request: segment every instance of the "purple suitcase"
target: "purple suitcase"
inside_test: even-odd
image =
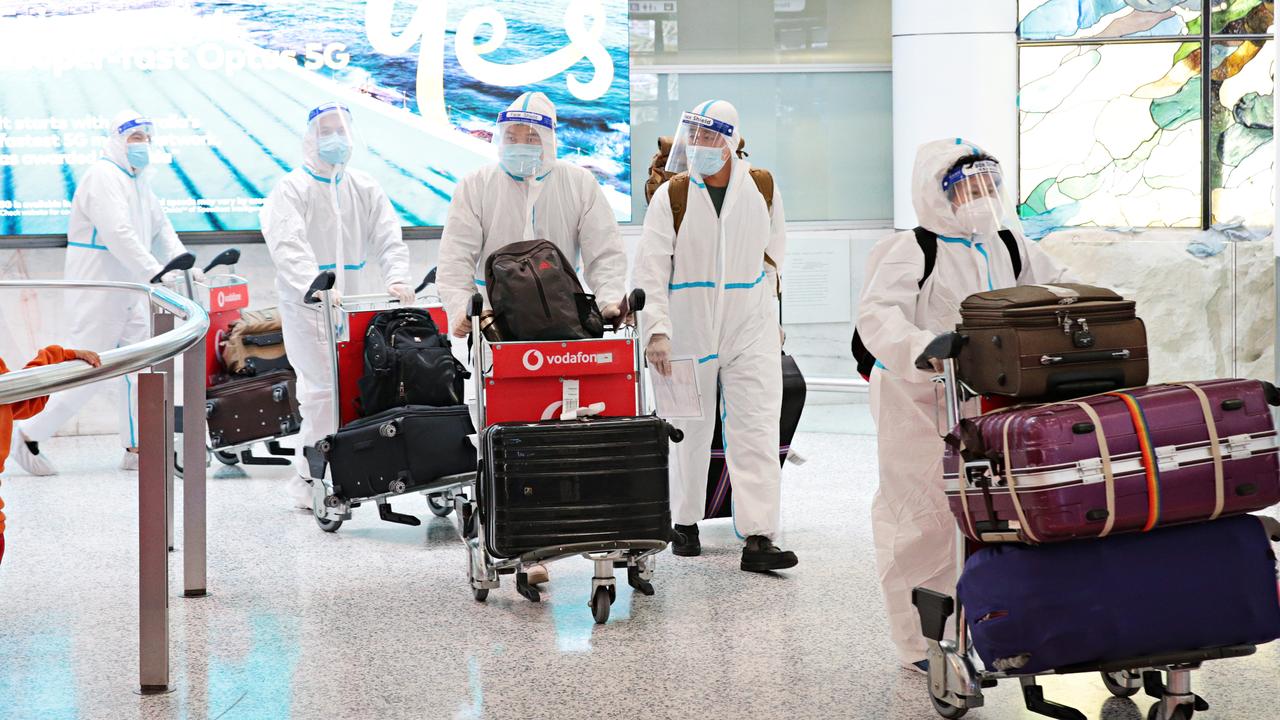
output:
[[[1271,405],[1280,404],[1280,394],[1272,384],[1250,380],[1217,380],[1185,384],[1166,384],[1096,396],[1076,401],[1009,409],[962,421],[950,436],[944,462],[950,506],[966,536],[979,541],[1044,543],[1128,533],[1258,511],[1280,502],[1280,468]]]

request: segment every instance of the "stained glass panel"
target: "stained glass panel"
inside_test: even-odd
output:
[[[1059,40],[1063,39],[1173,37],[1201,33],[1201,10],[1204,0],[1019,0],[1019,37],[1023,40]]]
[[[1275,149],[1273,144],[1274,56],[1268,41],[1214,41],[1211,104],[1211,183],[1213,202],[1213,222],[1224,222],[1239,218],[1252,227],[1270,227],[1273,223],[1273,198]]]
[[[1039,237],[1058,227],[1079,226],[1129,227],[1198,227],[1200,223],[1202,128],[1199,43],[1172,42],[1075,46],[1024,46],[1020,49],[1021,77],[1019,104],[1021,127],[1020,177],[1022,221],[1030,236]]]
[[[1233,34],[1237,35],[1254,34],[1272,34],[1274,21],[1274,2],[1267,0],[1213,0],[1212,5],[1212,33],[1217,34]]]

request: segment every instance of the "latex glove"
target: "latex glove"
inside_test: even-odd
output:
[[[96,352],[88,350],[84,350],[68,349],[73,354],[75,359],[82,361],[96,368],[101,366],[101,361],[100,357]]]
[[[203,270],[199,268],[194,268],[191,270],[193,282],[199,283],[203,283],[206,281],[207,277]]]
[[[669,337],[664,334],[655,334],[651,338],[646,349],[646,359],[650,366],[657,371],[660,375],[667,376],[671,375],[671,345]]]
[[[342,296],[340,291],[335,289],[330,291],[329,290],[332,302],[335,307],[341,306],[342,302]],[[323,295],[320,291],[314,292],[313,296],[323,301]]]
[[[403,305],[410,305],[414,304],[416,297],[412,289],[404,283],[392,283],[387,288],[387,292],[398,300]]]
[[[628,315],[619,321],[618,319],[621,314],[621,303],[608,303],[601,310],[602,317],[608,323],[616,327],[623,326],[634,326],[635,322],[635,318],[634,313]]]
[[[916,360],[916,368],[922,370],[932,370],[939,373],[944,372],[943,360],[958,357],[962,338],[956,332],[947,332],[939,335],[926,346],[925,350]]]
[[[161,276],[161,283],[165,285],[174,285],[183,280],[183,271],[179,270],[172,270]]]
[[[454,337],[463,338],[467,337],[472,331],[472,322],[470,317],[464,316],[453,320],[452,334]]]

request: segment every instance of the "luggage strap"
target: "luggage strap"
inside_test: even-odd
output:
[[[1191,391],[1198,399],[1203,413],[1209,437],[1211,455],[1213,460],[1215,476],[1215,507],[1212,514],[1209,518],[1210,521],[1217,519],[1225,509],[1225,490],[1224,467],[1219,435],[1211,404],[1207,396],[1203,390],[1193,383],[1176,383]]]
[[[1005,477],[1013,505],[1020,524],[1022,534],[1032,543],[1040,543],[1038,539],[1027,520],[1021,501],[1018,495],[1016,480],[1012,470],[1012,461],[1010,452],[1009,429],[1016,416],[1010,415],[1003,424],[1002,435],[1003,433],[1004,465]]]
[[[1083,402],[1074,402],[1073,404],[1081,409],[1090,420],[1094,427],[1095,435],[1099,450],[1105,484],[1107,518],[1103,528],[1098,535],[1099,539],[1107,536],[1113,531],[1116,515],[1116,500],[1115,479],[1112,468],[1111,456],[1101,419],[1093,407]]]
[[[1160,487],[1161,477],[1155,449],[1144,413],[1136,398],[1126,393],[1114,392],[1105,394],[1121,399],[1129,411],[1138,441],[1147,480],[1148,508],[1148,518],[1141,531],[1148,532],[1159,523],[1161,506]],[[1112,488],[1112,477],[1107,472],[1108,487]],[[1095,427],[1100,431],[1100,423]]]

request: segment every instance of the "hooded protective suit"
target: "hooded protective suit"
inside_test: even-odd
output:
[[[309,446],[335,431],[334,416],[335,389],[322,319],[316,307],[303,304],[305,292],[321,270],[334,270],[337,278],[334,290],[345,296],[391,291],[393,285],[410,285],[409,252],[401,236],[401,221],[383,190],[370,175],[345,167],[356,138],[348,109],[330,102],[311,111],[303,147],[304,163],[276,183],[260,212],[262,231],[275,267],[284,338],[290,361],[298,375],[298,395],[302,417],[301,440]],[[309,489],[294,488],[300,504],[309,502]],[[330,153],[335,140],[346,147],[346,157]],[[299,458],[299,475],[309,477],[304,458]],[[324,155],[341,163],[327,162]]]
[[[556,159],[555,106],[540,92],[522,94],[501,114],[493,142],[499,149],[500,161],[465,176],[456,188],[443,231],[437,273],[437,286],[454,327],[466,316],[471,296],[484,287],[483,268],[490,253],[509,243],[540,238],[553,242],[575,264],[580,258],[582,273],[601,306],[623,299],[627,259],[613,211],[594,176],[587,170]],[[529,147],[541,147],[540,159],[518,153]],[[525,148],[511,147],[517,140],[534,141]]]
[[[921,226],[939,235],[935,268],[922,288],[918,284],[924,269],[924,258],[912,231],[897,233],[878,242],[870,254],[856,323],[867,347],[879,360],[871,377],[870,403],[877,430],[880,484],[872,506],[873,533],[883,591],[889,615],[891,635],[903,664],[923,660],[927,652],[910,594],[917,585],[953,595],[956,579],[956,526],[945,499],[942,468],[943,442],[939,437],[933,373],[915,369],[915,360],[938,334],[954,330],[960,319],[959,304],[972,293],[1020,285],[1068,281],[1063,270],[1034,243],[1025,240],[1016,221],[1002,223],[1017,235],[1022,251],[1022,274],[1015,278],[1006,246],[995,233],[974,234],[956,213],[942,183],[949,168],[963,157],[983,154],[976,145],[954,138],[927,143],[919,149],[913,173],[913,203]]]
[[[128,159],[128,137],[141,134],[151,140],[152,124],[133,110],[125,110],[113,119],[101,158],[88,168],[75,189],[69,221],[64,276],[66,280],[147,283],[171,260],[186,251],[147,181],[145,170],[132,168]],[[67,347],[100,351],[140,342],[150,336],[150,312],[147,300],[136,294],[99,291],[76,291],[64,293],[65,309],[71,325],[63,341]],[[125,448],[137,447],[135,375],[129,375],[55,394],[42,414],[19,426],[23,436],[36,443],[47,439],[82,408],[106,382],[119,387],[118,418],[121,443]]]
[[[687,206],[678,235],[674,229],[668,182],[656,191],[647,212],[631,284],[646,291],[645,346],[655,334],[670,337],[671,358],[694,357],[704,416],[696,420],[672,420],[686,435],[673,449],[675,461],[670,472],[673,523],[690,526],[703,519],[711,439],[714,429],[717,391],[721,397],[722,423],[728,468],[733,480],[735,526],[740,535],[775,537],[779,529],[780,471],[778,455],[782,378],[776,270],[765,263],[765,252],[781,267],[785,251],[785,223],[782,199],[775,185],[771,211],[750,175],[748,162],[726,151],[732,170],[719,215],[694,162],[686,162],[691,168]],[[723,149],[736,148],[739,139],[737,110],[727,101],[711,101],[698,105],[693,120],[715,128]],[[684,128],[677,130],[677,140],[688,134]]]

